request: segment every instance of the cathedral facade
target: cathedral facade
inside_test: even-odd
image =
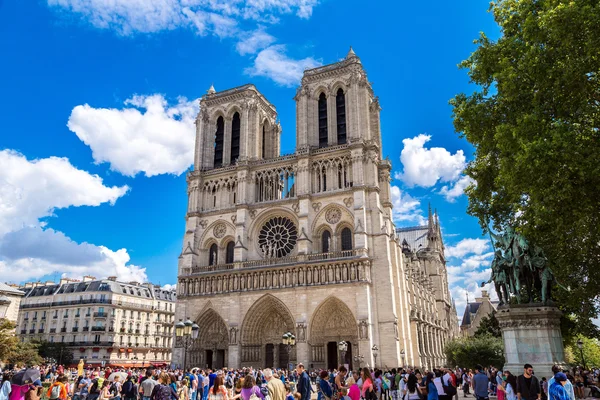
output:
[[[397,229],[393,223],[390,187],[391,162],[382,158],[379,103],[358,57],[351,49],[343,61],[305,71],[296,95],[296,152],[280,156],[280,128],[275,107],[251,84],[219,92],[211,88],[201,100],[197,119],[194,168],[187,176],[189,200],[182,253],[179,258],[176,318],[195,321],[200,328],[198,338],[185,348],[182,340],[176,340],[172,361],[178,366],[221,367],[281,367],[300,361],[310,368],[333,368],[339,365],[390,367],[405,365],[428,367],[444,365],[443,345],[458,332],[457,316],[449,294],[442,240],[437,215],[430,214],[427,226]],[[296,344],[289,349],[282,342],[282,335],[289,332],[296,336]],[[348,350],[341,352],[338,345],[345,341]]]

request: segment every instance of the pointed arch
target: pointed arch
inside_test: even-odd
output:
[[[196,322],[199,327],[199,348],[211,349],[215,348],[224,349],[228,347],[228,330],[227,325],[222,317],[212,308],[209,308],[200,315]]]
[[[231,130],[231,142],[230,159],[231,164],[235,164],[239,158],[240,152],[240,134],[241,124],[240,113],[236,111],[232,117]]]
[[[318,134],[319,148],[327,147],[328,143],[328,129],[327,96],[323,91],[318,98]]]
[[[328,296],[315,310],[310,325],[310,333],[309,340],[312,345],[323,345],[331,341],[337,342],[344,340],[353,342],[358,340],[358,330],[357,321],[354,315],[348,306],[338,298],[334,296]]]
[[[347,141],[347,136],[346,113],[346,100],[345,91],[340,87],[336,93],[336,126],[337,140],[337,144],[345,144]]]
[[[295,334],[295,324],[294,319],[290,311],[287,307],[281,300],[270,294],[266,294],[260,298],[250,307],[243,320],[241,332],[241,337],[242,345],[261,345],[267,343],[280,343],[282,335],[287,332],[291,332]]]
[[[223,116],[219,116],[216,121],[216,128],[214,140],[214,168],[218,168],[222,166],[223,160],[224,133],[224,120]]]

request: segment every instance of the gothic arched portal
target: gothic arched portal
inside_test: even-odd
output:
[[[192,365],[197,366],[207,367],[212,369],[225,367],[227,357],[229,338],[227,325],[221,316],[214,310],[210,308],[200,315],[196,322],[199,327],[198,339],[191,351],[191,361]]]
[[[255,302],[250,308],[244,318],[241,330],[242,357],[242,365],[263,365],[267,367],[281,367],[287,363],[288,357],[285,349],[280,346],[282,335],[287,332],[295,333],[295,323],[292,315],[284,303],[273,295],[266,294]],[[295,360],[295,353],[293,349],[288,360]]]

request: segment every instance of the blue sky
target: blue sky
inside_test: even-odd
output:
[[[186,203],[185,171],[191,166],[196,101],[213,83],[217,91],[251,82],[277,107],[283,129],[282,154],[295,151],[295,89],[304,68],[339,61],[351,44],[362,61],[383,108],[381,115],[385,155],[392,160],[395,173],[393,188],[397,226],[417,225],[426,215],[428,202],[439,212],[446,242],[451,290],[461,314],[466,290],[477,295],[477,282],[487,280],[491,249],[474,219],[466,214],[467,198],[459,193],[467,182],[462,173],[465,163],[472,159],[472,147],[453,131],[449,101],[456,93],[473,91],[466,72],[456,66],[475,49],[473,42],[481,30],[496,38],[499,33],[485,0],[462,2],[434,1],[430,2],[307,0],[166,0],[159,3],[140,0],[39,0],[31,2],[0,1],[0,233],[0,280],[10,282],[55,278],[63,274],[78,278],[87,272],[98,277],[115,274],[126,280],[146,278],[155,283],[175,284],[177,257],[181,251]]]

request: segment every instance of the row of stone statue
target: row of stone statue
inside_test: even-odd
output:
[[[491,266],[492,274],[487,283],[493,281],[499,298],[499,306],[508,303],[511,295],[514,295],[519,303],[534,302],[534,292],[538,292],[542,302],[547,305],[550,301],[551,286],[554,279],[553,273],[549,267],[547,259],[542,249],[535,245],[531,245],[524,236],[514,231],[513,227],[508,227],[502,234],[496,234],[490,233],[495,250],[495,257]],[[523,299],[521,294],[523,286],[527,293],[527,300]]]

